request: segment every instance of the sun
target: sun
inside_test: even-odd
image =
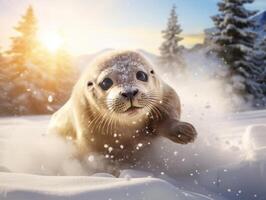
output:
[[[50,52],[55,53],[59,48],[63,46],[64,42],[62,35],[55,31],[50,31],[40,34],[40,40],[44,47],[46,47]]]

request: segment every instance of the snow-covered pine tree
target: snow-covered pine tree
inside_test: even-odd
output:
[[[181,27],[178,23],[178,17],[177,19],[176,9],[175,5],[174,5],[171,11],[170,16],[168,20],[167,27],[166,29],[162,31],[163,37],[164,40],[159,49],[160,49],[160,61],[167,69],[164,70],[174,71],[177,70],[182,71],[184,67],[184,62],[182,56],[182,51],[183,47],[179,45],[179,43],[183,38],[179,36],[182,31]]]
[[[262,93],[263,95],[260,102],[262,102],[260,103],[266,107],[266,35],[262,40],[259,46],[259,52],[261,64],[261,73],[258,79],[259,83],[260,82],[262,89]],[[265,32],[266,30],[266,25],[265,27]]]
[[[266,107],[266,74],[264,63],[265,58],[265,54],[261,51],[261,45],[258,46],[256,43],[253,52],[253,53],[250,58],[253,65],[256,66],[257,70],[253,72],[253,78],[248,79],[248,83],[250,86],[250,92],[251,90],[253,96],[253,100],[252,102],[254,107],[258,108],[262,108]]]
[[[261,41],[260,44],[260,49],[262,56],[262,62],[263,62],[262,64],[264,68],[265,74],[266,72],[266,36],[264,36]],[[266,33],[266,24],[264,28],[264,29]]]
[[[232,87],[233,94],[243,97],[245,101],[254,103],[256,98],[261,97],[261,86],[257,80],[258,76],[261,72],[260,66],[257,66],[255,61],[254,48],[256,33],[251,30],[255,25],[251,17],[255,15],[257,11],[251,11],[245,8],[245,4],[254,2],[254,0],[221,0],[218,4],[220,13],[212,18],[214,22],[216,29],[212,38],[214,42],[214,50],[229,68],[229,82]]]

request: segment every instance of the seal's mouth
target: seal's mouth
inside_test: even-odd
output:
[[[132,114],[136,112],[137,112],[143,108],[141,107],[133,106],[133,105],[129,107],[125,112],[125,113],[129,113]]]

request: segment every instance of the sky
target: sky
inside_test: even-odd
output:
[[[96,0],[0,0],[0,48],[7,49],[10,43],[10,37],[17,34],[13,28],[17,24],[20,19],[21,15],[25,14],[26,9],[29,5],[33,6],[38,22],[40,36],[54,32],[60,33],[60,34],[68,51],[75,55],[87,54],[99,51],[106,48],[125,49],[144,49],[153,53],[159,53],[158,49],[162,41],[161,31],[166,28],[167,21],[172,5],[176,5],[179,22],[183,30],[182,35],[184,38],[182,44],[188,47],[203,41],[203,33],[204,29],[213,26],[210,16],[217,14],[217,5],[218,0]],[[266,0],[257,0],[248,8],[259,10],[266,10]]]

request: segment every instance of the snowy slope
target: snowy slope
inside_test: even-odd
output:
[[[162,176],[159,178],[152,178],[152,173],[129,170],[124,170],[121,174],[119,179],[109,174],[96,174],[92,176],[88,176],[77,173],[78,176],[46,176],[51,174],[44,168],[53,167],[47,165],[44,167],[40,164],[46,162],[61,165],[73,166],[72,172],[70,168],[67,169],[70,174],[75,174],[75,170],[79,169],[75,162],[68,160],[61,150],[65,151],[66,146],[62,145],[59,141],[53,141],[51,146],[43,152],[43,147],[47,148],[47,144],[51,142],[50,140],[40,142],[38,137],[33,137],[44,135],[47,124],[50,116],[40,116],[38,117],[26,117],[0,118],[0,172],[0,199],[16,200],[43,199],[71,199],[75,200],[86,199],[98,199],[115,200],[130,199],[134,200],[141,199],[149,200],[173,199],[188,200],[225,199],[241,199],[241,200],[262,199],[266,196],[266,192],[264,191],[266,176],[264,170],[265,156],[263,148],[259,147],[260,157],[250,161],[245,161],[215,168],[193,175],[194,178],[182,176],[173,178]],[[246,131],[253,132],[249,137],[255,140],[258,134],[257,126],[261,126],[260,131],[265,132],[266,128],[260,125],[266,123],[266,111],[254,111],[252,112],[241,113],[228,116],[234,122],[235,126],[231,128],[233,135],[228,133],[228,138],[232,137],[240,141]],[[217,127],[223,126],[224,121],[217,122]],[[38,146],[27,149],[26,147],[35,143]],[[260,146],[266,146],[266,139]],[[62,173],[60,170],[53,173],[58,174]],[[27,144],[21,145],[24,141],[28,141]],[[41,172],[36,169],[41,167]],[[196,193],[188,190],[198,191]],[[20,134],[23,129],[23,136]],[[250,178],[246,178],[250,173]],[[34,153],[31,149],[35,149]],[[32,175],[35,173],[40,175]],[[32,167],[33,164],[36,168]]]
[[[266,185],[266,118],[266,110],[261,110],[257,111],[252,111],[235,114],[229,118],[234,121],[234,127],[232,127],[230,135],[225,136],[227,140],[231,141],[234,139],[241,143],[243,148],[242,151],[247,153],[241,162],[223,166],[205,172],[199,175],[199,181],[201,185],[216,193],[218,193],[229,199],[236,199],[247,200],[258,199],[262,200],[266,199],[266,193],[265,189]],[[220,125],[223,126],[222,122]]]
[[[4,118],[0,119],[0,172],[0,199],[14,200],[45,199],[71,199],[75,200],[86,199],[102,199],[111,200],[130,199],[135,200],[140,199],[153,200],[170,199],[202,200],[211,199],[203,195],[178,189],[173,185],[161,179],[150,177],[151,173],[140,172],[129,170],[124,170],[121,174],[119,179],[109,174],[96,174],[92,176],[53,176],[35,175],[23,173],[19,173],[20,171],[24,172],[28,170],[29,173],[46,174],[49,172],[44,168],[53,167],[47,165],[47,162],[51,163],[61,165],[65,162],[70,166],[74,163],[68,160],[59,150],[65,150],[66,146],[62,145],[60,141],[56,141],[49,140],[40,142],[39,140],[45,132],[49,120],[49,116],[40,116],[36,117],[24,117]],[[43,151],[51,141],[53,145],[47,148],[51,149]],[[79,169],[75,164],[73,169]],[[42,163],[46,163],[45,167],[41,166]],[[76,174],[72,170],[70,173]],[[33,147],[27,149],[30,145]],[[23,129],[23,137],[21,134]],[[37,146],[33,146],[36,142]],[[37,168],[41,168],[38,172]]]
[[[1,180],[0,185],[1,190],[0,199],[14,200],[15,199],[21,200],[38,199],[47,199],[51,200],[68,199],[78,200],[85,199],[103,200],[104,199],[109,200],[113,199],[114,200],[126,199],[130,200],[145,199],[157,200],[166,199],[172,200],[181,199],[179,200],[187,199],[200,200],[209,199],[202,196],[185,192],[176,188],[172,185],[160,179],[148,178],[135,178],[135,179],[94,176],[88,177],[60,177],[48,176],[50,177],[32,175],[0,173]]]

